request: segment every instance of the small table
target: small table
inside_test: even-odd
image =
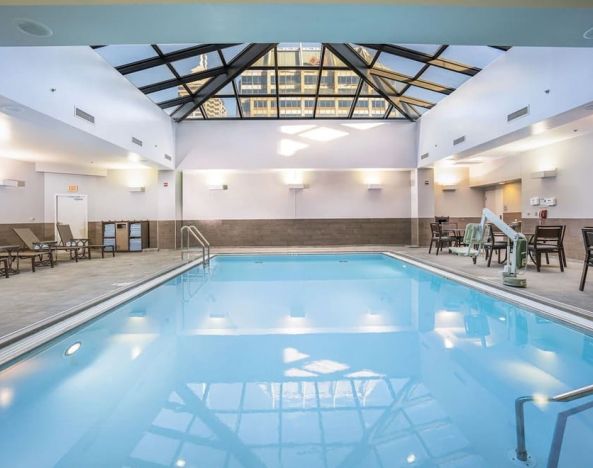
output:
[[[0,252],[4,252],[8,255],[5,257],[6,263],[6,271],[15,274],[19,273],[19,258],[18,254],[21,249],[21,245],[0,245]],[[16,268],[13,268],[13,264],[16,260]]]

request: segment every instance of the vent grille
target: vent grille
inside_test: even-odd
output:
[[[135,137],[132,137],[132,142],[135,144],[139,146],[143,146],[143,141]]]
[[[94,124],[95,122],[95,117],[92,115],[77,107],[75,107],[75,116],[80,118],[90,123]]]
[[[453,140],[453,145],[457,145],[462,143],[465,142],[466,138],[464,135]]]
[[[167,154],[164,155],[164,156],[166,160],[171,161],[172,161],[172,156],[171,156]]]
[[[529,106],[526,106],[511,113],[507,115],[507,122],[510,122],[516,119],[529,114]]]
[[[425,153],[421,155],[420,158],[421,160],[425,159],[429,157],[429,153]]]

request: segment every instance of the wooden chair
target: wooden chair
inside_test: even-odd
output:
[[[579,290],[584,292],[585,283],[589,266],[593,266],[593,227],[586,227],[582,229],[583,240],[585,249],[585,256]]]
[[[443,231],[441,224],[436,222],[430,223],[431,233],[431,240],[429,248],[429,255],[431,252],[434,243],[436,246],[436,255],[438,255],[440,250],[442,249],[444,245],[450,246],[455,240],[455,238],[450,236],[449,234]]]
[[[486,255],[487,262],[487,266],[490,267],[494,251],[498,251],[497,252],[498,259],[497,260],[499,264],[504,263],[506,260],[508,240],[505,234],[497,228],[491,224],[488,224],[488,233],[486,242],[484,244],[484,248]],[[501,260],[501,251],[505,251],[505,258]]]
[[[549,254],[558,254],[560,269],[563,273],[565,262],[563,240],[565,230],[565,226],[559,225],[549,225],[547,226],[536,226],[533,242],[529,246],[529,255],[536,265],[537,271],[541,272],[541,257],[543,253],[548,259]]]

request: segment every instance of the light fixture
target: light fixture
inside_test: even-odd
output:
[[[26,18],[17,18],[13,20],[13,21],[18,30],[24,34],[34,37],[45,38],[53,36],[53,30],[46,25],[37,21]]]
[[[186,466],[186,462],[185,460],[180,458],[176,460],[175,466],[179,468],[182,468]]]
[[[82,342],[78,341],[69,346],[65,351],[64,354],[66,356],[71,356],[77,352],[81,347],[81,343]]]
[[[443,191],[449,191],[447,192],[456,191],[457,187],[456,185],[443,185],[442,188]]]
[[[128,191],[130,192],[141,193],[145,192],[145,187],[143,186],[136,186],[132,187],[128,187]]]
[[[382,184],[378,183],[368,183],[367,185],[367,189],[370,190],[382,190],[383,187]]]
[[[23,111],[23,108],[19,106],[7,104],[8,105],[4,105],[0,106],[0,112],[7,114],[17,114]]]
[[[211,190],[228,190],[228,185],[224,184],[208,184],[208,189]]]
[[[295,191],[303,190],[308,187],[303,183],[290,183],[288,184],[287,184],[289,189]]]
[[[591,40],[593,40],[593,27],[584,32],[583,37],[583,38]]]
[[[24,187],[25,185],[25,181],[14,179],[2,179],[4,180],[0,180],[0,187]]]
[[[413,464],[416,460],[416,455],[414,453],[410,453],[406,458],[406,462],[409,464]]]
[[[139,154],[133,152],[129,152],[131,153],[128,153],[128,160],[132,162],[140,162],[141,158]]]
[[[553,169],[552,169],[537,171],[531,173],[531,177],[532,179],[536,179],[553,178],[557,176],[557,169],[555,168]]]

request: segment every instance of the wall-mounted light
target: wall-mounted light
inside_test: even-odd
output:
[[[382,190],[383,187],[382,184],[378,183],[368,183],[367,185],[367,189],[370,190],[376,191],[377,190]]]
[[[143,186],[137,186],[133,187],[128,187],[128,191],[130,192],[141,193],[145,192],[145,187]]]
[[[228,190],[228,185],[224,184],[208,184],[208,186],[207,186],[209,190]]]
[[[289,189],[289,190],[300,191],[298,190],[303,190],[307,188],[307,185],[303,183],[289,183],[287,185]]]
[[[445,191],[450,192],[458,190],[456,185],[442,185],[442,190]]]
[[[532,172],[531,175],[531,179],[536,179],[553,178],[557,176],[557,169],[553,169],[545,170]]]
[[[0,179],[0,187],[24,187],[25,185],[25,181],[14,179]]]

